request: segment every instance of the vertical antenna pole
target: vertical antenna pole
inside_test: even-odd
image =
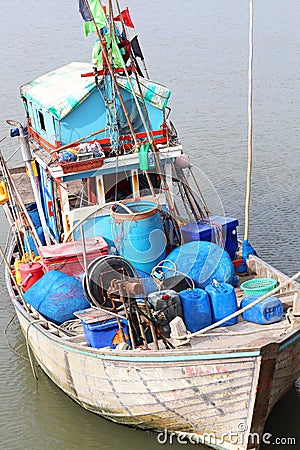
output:
[[[248,143],[248,155],[247,178],[246,191],[245,214],[245,222],[244,237],[244,241],[248,241],[249,225],[249,215],[250,205],[251,185],[252,163],[252,112],[253,82],[252,78],[253,72],[253,0],[249,0],[249,56],[248,79]]]

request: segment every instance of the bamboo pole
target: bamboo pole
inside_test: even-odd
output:
[[[182,185],[183,189],[185,193],[189,204],[191,208],[193,214],[196,221],[200,218],[194,206],[192,197],[191,196],[187,183],[185,182],[181,183],[181,177],[182,173],[179,168],[178,168],[174,165],[177,177],[179,181]]]
[[[180,168],[179,171],[181,174],[183,180],[183,184],[186,185],[187,188],[198,210],[200,214],[201,219],[205,218],[205,215],[197,198],[196,197],[196,196],[188,182],[185,175],[184,170]]]
[[[248,156],[247,175],[246,190],[245,213],[245,222],[244,237],[244,241],[248,241],[249,227],[249,217],[250,207],[251,187],[252,163],[252,133],[253,129],[252,124],[252,114],[253,92],[253,0],[249,0],[249,56],[248,79]]]
[[[18,201],[20,205],[28,223],[30,227],[34,238],[38,247],[43,245],[42,244],[39,237],[37,233],[34,225],[28,212],[20,194],[19,190],[18,190],[14,181],[9,171],[7,171],[8,181],[11,185],[16,195]]]
[[[179,191],[184,207],[185,210],[187,214],[189,220],[193,220],[191,213],[188,207],[186,201],[186,197],[185,199],[184,194],[180,179],[178,179],[177,172],[176,168],[174,163],[172,161],[172,166],[174,173],[177,177],[178,183],[177,183]]]
[[[62,146],[56,149],[51,151],[50,154],[51,154],[62,151],[63,150],[77,144],[86,139],[88,139],[107,130],[107,127],[106,127],[99,130],[89,134],[76,140],[72,142]]]
[[[151,143],[153,138],[150,121],[145,103],[137,75],[136,74],[136,79],[139,90],[143,104],[145,112],[146,118],[150,127],[150,132],[152,136],[150,136],[144,117],[140,108],[139,102],[136,95],[127,69],[124,63],[124,71],[131,89],[136,105],[144,127],[149,141]],[[109,4],[110,23],[111,43],[112,45],[112,36],[113,28],[112,30],[113,18],[113,11],[112,4],[111,0],[109,0],[108,6]],[[146,176],[149,187],[154,198],[156,198],[156,196],[154,188],[148,173],[145,170],[144,172]],[[130,128],[132,134],[135,141],[135,145],[137,145],[137,141],[135,135],[131,122],[130,123],[128,112],[126,116],[125,107],[124,103],[124,112]],[[126,31],[123,19],[121,14],[120,7],[117,0],[117,6],[123,29],[125,35],[126,37]],[[119,90],[117,90],[121,101],[121,95]],[[100,6],[103,8],[101,0],[99,0]],[[118,82],[114,79],[116,86]]]
[[[208,217],[209,215],[209,209],[202,192],[200,188],[200,186],[196,177],[193,170],[192,166],[191,165],[187,168],[189,168],[189,172],[190,172],[195,183],[200,197],[202,202],[204,206],[205,211]]]
[[[106,48],[104,44],[101,36],[96,22],[90,7],[89,2],[88,0],[85,0],[86,5],[93,22],[95,29],[102,51],[103,59],[103,63],[105,62],[108,70],[113,81],[114,85],[119,97],[120,102],[122,107],[127,121],[134,141],[136,147],[138,144],[128,113],[125,103],[121,94],[120,89],[117,83],[112,66],[110,63],[107,53]],[[101,7],[102,9],[101,1],[99,1]]]
[[[144,127],[147,134],[148,139],[150,143],[150,139],[149,134],[150,131],[151,137],[151,139],[153,139],[153,135],[152,131],[151,124],[146,105],[144,99],[140,84],[137,73],[138,72],[134,71],[135,78],[136,80],[143,106],[145,114],[146,119],[149,127],[149,133],[142,113],[139,106],[138,101],[136,101],[137,107]],[[127,39],[128,39],[126,30],[124,20],[121,13],[120,5],[118,0],[115,0],[116,2],[118,12],[122,26],[123,31],[126,38]],[[133,90],[133,88],[127,69],[125,65],[125,71],[126,75],[131,87],[134,96],[136,100],[136,96]],[[132,53],[130,50],[130,59],[134,66],[136,65],[136,59],[132,57]]]
[[[151,143],[151,139],[153,139],[153,134],[150,138],[150,134],[143,114],[141,110],[139,102],[136,94],[130,77],[125,62],[124,64],[124,71],[132,93],[135,103],[147,136],[148,141]],[[145,115],[148,120],[148,125],[150,125],[150,133],[151,131],[151,126],[147,110],[137,76],[136,75],[136,79],[142,101],[144,108]],[[109,4],[110,24],[109,24],[111,36],[113,32],[112,26],[113,22],[113,13],[112,2],[113,1],[109,0]],[[126,34],[125,25],[121,13],[119,4],[117,1],[117,6],[122,26],[125,36],[127,36]],[[102,5],[100,0],[99,0],[101,7]],[[111,42],[112,44],[112,37]]]

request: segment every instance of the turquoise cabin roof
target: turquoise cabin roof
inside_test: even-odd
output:
[[[47,110],[59,120],[64,118],[94,90],[96,86],[93,77],[81,77],[82,74],[92,71],[92,66],[88,63],[73,62],[46,74],[20,87],[21,96]]]
[[[46,74],[20,87],[21,96],[32,102],[42,108],[47,110],[55,117],[60,120],[67,116],[74,108],[85,100],[96,87],[93,77],[81,77],[81,74],[88,73],[93,71],[92,65],[89,63],[74,62]],[[159,109],[164,109],[169,99],[171,92],[168,88],[139,76],[142,91],[146,102],[150,103]],[[125,76],[116,75],[118,85],[127,91],[131,92],[131,88],[130,84]],[[140,94],[135,75],[131,75],[131,80],[133,88],[139,98]]]

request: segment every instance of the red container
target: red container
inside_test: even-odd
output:
[[[24,264],[19,268],[21,279],[21,286],[23,290],[23,291],[27,291],[32,285],[42,277],[44,273],[44,269],[42,264],[39,262],[29,262],[31,263]]]
[[[70,242],[44,246],[39,248],[39,252],[44,264],[46,271],[57,270],[72,276],[76,276],[84,271],[84,267],[82,245],[81,241],[74,241]],[[86,248],[87,262],[88,264],[98,257],[104,255],[108,255],[108,245],[104,239],[100,236],[98,237],[89,238],[85,240]]]

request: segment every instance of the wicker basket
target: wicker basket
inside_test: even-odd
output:
[[[241,284],[241,288],[244,292],[246,297],[253,296],[261,296],[267,293],[273,289],[274,289],[277,284],[277,280],[276,280],[272,278],[257,278],[255,279],[249,280]]]
[[[80,161],[70,162],[64,162],[60,163],[60,165],[64,174],[76,172],[86,171],[102,167],[104,159],[104,158],[99,157],[97,158],[89,159]]]

